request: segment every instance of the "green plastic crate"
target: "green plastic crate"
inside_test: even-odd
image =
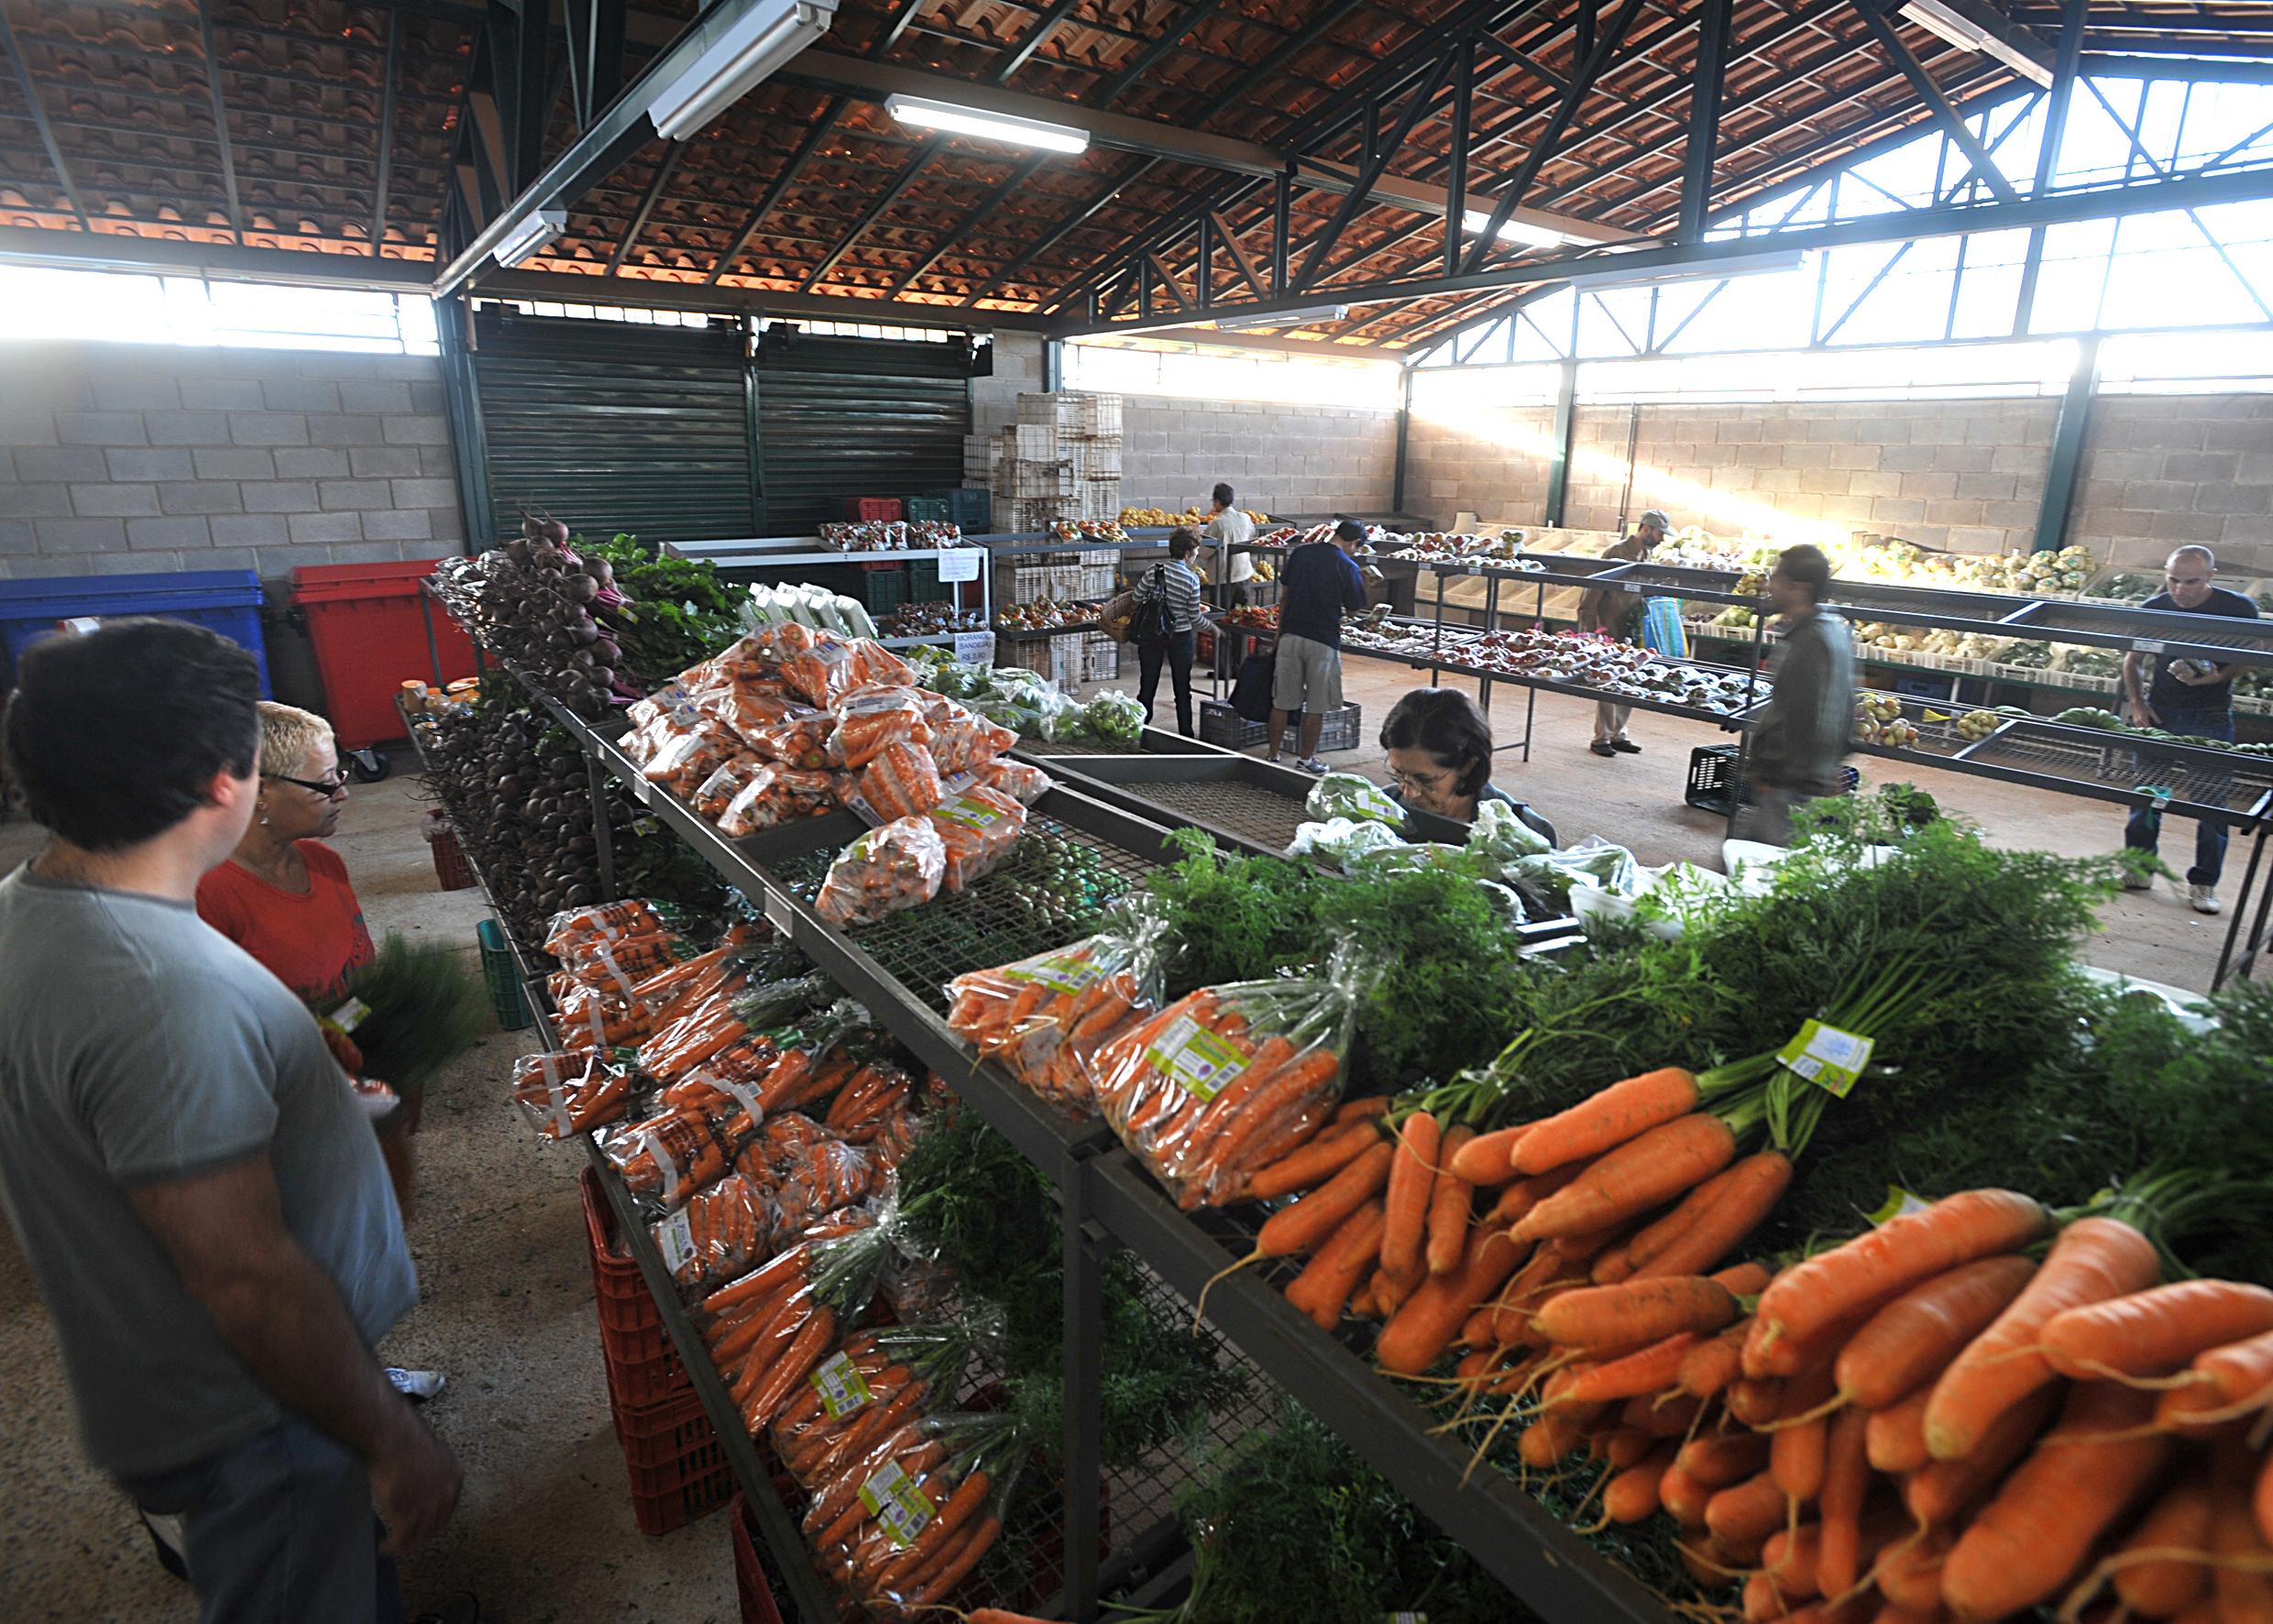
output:
[[[495,919],[479,920],[477,929],[484,975],[493,1009],[501,1029],[511,1031],[528,1028],[533,1023],[516,962],[501,926]]]
[[[862,599],[872,615],[880,616],[890,612],[909,601],[910,582],[909,568],[904,565],[887,567],[865,569],[862,576]]]
[[[905,501],[906,518],[910,522],[950,522],[952,519],[952,504],[944,499],[933,498],[910,498]]]
[[[908,600],[918,603],[942,601],[948,596],[940,580],[938,560],[913,560],[908,566]]]

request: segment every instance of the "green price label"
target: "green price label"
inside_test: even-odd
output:
[[[1897,1186],[1888,1186],[1887,1201],[1866,1218],[1874,1227],[1881,1226],[1898,1218],[1927,1211],[1931,1203],[1911,1192]]]
[[[1082,992],[1101,979],[1105,972],[1103,967],[1090,960],[1060,954],[1004,971],[1005,979],[1013,982],[1038,984],[1060,994],[1071,995]]]
[[[1810,1019],[1779,1053],[1778,1059],[1786,1068],[1839,1098],[1846,1097],[1869,1064],[1875,1040]]]
[[[855,1413],[871,1402],[873,1395],[863,1377],[848,1355],[840,1351],[818,1366],[807,1379],[819,1396],[823,1408],[831,1420],[840,1420]]]
[[[936,1514],[936,1508],[919,1487],[895,1463],[889,1463],[868,1480],[858,1493],[862,1506],[876,1517],[891,1542],[897,1548],[906,1548]]]
[[[930,817],[983,832],[1006,816],[1000,810],[973,799],[964,798],[934,808]]]
[[[1148,1063],[1202,1102],[1211,1102],[1247,1067],[1248,1059],[1235,1047],[1202,1026],[1190,1015],[1180,1016],[1146,1051]]]

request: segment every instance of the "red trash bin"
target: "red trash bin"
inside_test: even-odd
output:
[[[326,711],[342,750],[357,750],[404,736],[395,700],[402,682],[413,679],[441,684],[477,674],[472,642],[437,604],[422,613],[423,583],[434,570],[432,561],[301,567],[292,571],[295,599],[302,609],[326,696]]]

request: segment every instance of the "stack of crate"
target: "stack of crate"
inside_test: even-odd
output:
[[[1018,422],[986,441],[986,476],[995,497],[1011,507],[1000,519],[1011,532],[1038,529],[1059,520],[1113,520],[1121,508],[1122,414],[1120,396],[1059,392],[1020,394]],[[966,476],[975,475],[977,454],[967,448]]]
[[[1116,681],[1121,676],[1120,661],[1121,645],[1109,636],[1097,632],[1086,633],[1083,653],[1083,673],[1086,682]]]

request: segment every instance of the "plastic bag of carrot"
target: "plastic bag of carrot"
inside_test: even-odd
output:
[[[652,1234],[665,1264],[684,1292],[704,1292],[744,1273],[769,1255],[774,1225],[774,1208],[761,1184],[740,1174],[730,1174],[695,1194],[680,1211],[653,1224]]]
[[[1013,1416],[953,1412],[933,1416],[898,1427],[876,1448],[857,1455],[819,1488],[807,1515],[806,1529],[820,1565],[872,1608],[912,1611],[932,1606],[953,1593],[1001,1534],[1001,1512],[1020,1465],[1035,1446],[1025,1424]]]
[[[603,1053],[554,1052],[523,1056],[515,1061],[512,1076],[514,1100],[543,1138],[556,1140],[622,1120],[640,1076],[635,1068]]]
[[[997,1060],[1037,1095],[1085,1112],[1094,1102],[1095,1085],[1091,1068],[1098,1050],[1135,1023],[1158,1012],[1163,993],[1164,922],[1149,911],[1130,911],[1111,927],[1064,948],[956,978],[950,985],[949,1026],[972,1042],[983,1057]]]
[[[598,1141],[602,1153],[636,1198],[667,1211],[678,1211],[700,1190],[721,1177],[738,1150],[757,1132],[763,1110],[749,1084],[713,1076],[697,1076],[666,1087],[657,1095],[656,1112],[642,1121],[622,1124],[607,1131]]]
[[[1307,1140],[1330,1118],[1338,1102],[1342,1068],[1358,1001],[1378,971],[1365,952],[1344,945],[1317,976],[1204,987],[1123,1031],[1098,1052],[1095,1062],[1096,1103],[1117,1135],[1188,1210],[1240,1200],[1250,1175]]]

